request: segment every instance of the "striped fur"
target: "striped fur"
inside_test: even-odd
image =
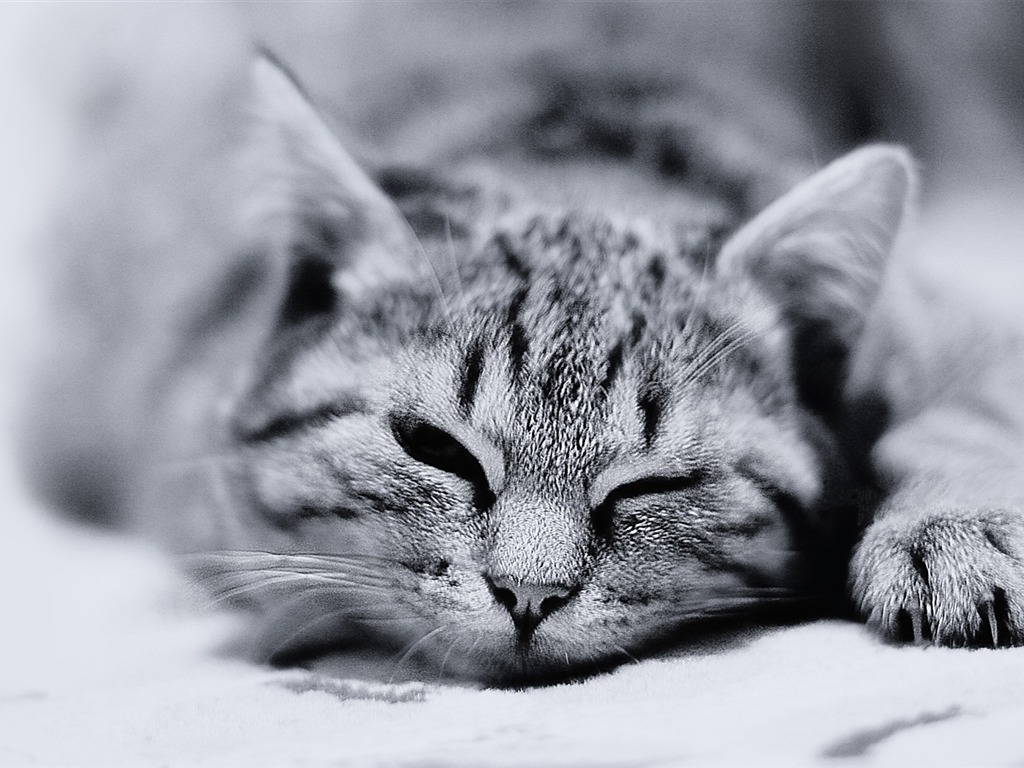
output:
[[[877,282],[860,279],[882,263],[904,203],[903,156],[893,148],[867,151],[816,177],[812,200],[802,187],[742,228],[731,193],[697,217],[685,209],[675,221],[625,216],[601,204],[534,200],[527,190],[493,184],[493,177],[387,168],[373,184],[307,123],[311,111],[306,106],[278,115],[273,134],[298,156],[303,136],[315,138],[324,167],[295,174],[299,193],[277,185],[276,194],[305,201],[292,211],[287,236],[264,243],[287,265],[278,318],[250,376],[250,388],[231,410],[233,457],[217,473],[224,489],[219,514],[233,521],[203,541],[188,541],[197,571],[221,598],[257,606],[267,618],[256,649],[267,658],[286,659],[305,648],[351,644],[402,651],[401,660],[463,677],[510,682],[583,674],[622,662],[700,622],[785,605],[807,605],[836,587],[843,559],[827,560],[837,544],[844,472],[828,412],[811,407],[795,369],[802,307],[813,307],[815,323],[833,300],[847,336],[824,334],[846,346]],[[817,217],[814,206],[837,208],[840,194],[853,213]],[[804,250],[826,236],[855,250]],[[272,89],[279,104],[290,81],[281,75]],[[858,198],[848,191],[869,184],[888,186]],[[308,187],[312,179],[330,188],[318,199]],[[378,222],[374,227],[351,230],[350,221]],[[802,294],[792,269],[806,276]],[[863,291],[846,291],[848,278]]]

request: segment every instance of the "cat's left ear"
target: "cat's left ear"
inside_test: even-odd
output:
[[[397,208],[357,164],[311,104],[293,76],[269,54],[262,54],[252,63],[251,78],[253,118],[250,122],[244,216],[247,237],[284,260],[290,285],[282,309],[282,322],[300,322],[308,316],[329,312],[343,295],[407,274],[415,240]]]
[[[868,312],[878,293],[889,256],[910,206],[916,185],[916,173],[908,152],[898,146],[874,145],[851,152],[805,180],[750,221],[726,242],[717,261],[718,274],[726,279],[750,278],[778,304],[793,330],[795,362],[799,386],[805,398],[825,411],[835,404],[828,401],[841,385],[848,353],[859,338]]]

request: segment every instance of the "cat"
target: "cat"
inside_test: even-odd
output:
[[[859,150],[817,173],[734,231],[707,211],[667,223],[591,209],[488,200],[484,192],[396,171],[381,175],[383,191],[356,167],[285,73],[266,57],[256,64],[259,158],[278,199],[260,200],[274,250],[290,260],[288,286],[252,388],[232,410],[237,452],[230,506],[246,550],[200,557],[197,571],[224,596],[249,596],[271,610],[313,611],[313,622],[412,645],[422,657],[483,679],[526,680],[564,674],[640,651],[687,621],[816,594],[814,558],[831,547],[844,471],[841,449],[828,427],[835,365],[857,337],[911,195],[913,169],[905,151],[884,145]],[[273,605],[277,585],[284,585],[290,610]]]
[[[914,407],[894,371],[883,313],[887,266],[914,203],[917,170],[906,149],[881,143],[857,149],[814,172],[765,147],[693,123],[645,122],[637,103],[664,97],[652,84],[543,66],[549,93],[509,134],[529,152],[493,143],[494,166],[469,163],[443,172],[396,167],[362,170],[284,67],[265,53],[252,66],[240,232],[230,270],[209,285],[183,274],[190,297],[160,367],[137,351],[120,385],[141,403],[115,458],[75,445],[57,462],[53,486],[79,506],[125,510],[126,524],[187,555],[188,568],[218,601],[256,611],[251,651],[282,662],[313,649],[376,649],[449,676],[510,685],[573,677],[607,669],[674,640],[697,622],[831,601],[847,579],[861,615],[886,636],[947,644],[996,645],[1024,643],[1018,513],[995,500],[957,493],[963,465],[928,466],[918,449],[931,401]],[[851,539],[857,523],[874,515],[857,546]],[[878,489],[863,474],[879,469]]]

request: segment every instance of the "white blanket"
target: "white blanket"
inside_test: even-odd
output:
[[[824,622],[733,638],[728,646],[638,663],[585,682],[523,691],[465,689],[438,683],[373,684],[297,670],[270,670],[225,657],[219,649],[236,627],[233,620],[200,611],[195,595],[157,554],[132,542],[65,527],[44,518],[8,484],[0,550],[0,596],[4,617],[0,656],[0,765],[191,766],[606,766],[743,764],[1018,765],[1024,760],[1024,649],[973,651],[885,647],[858,625]]]

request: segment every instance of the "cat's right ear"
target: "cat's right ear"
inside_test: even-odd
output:
[[[416,241],[397,208],[354,161],[312,105],[294,77],[269,54],[263,53],[251,64],[252,114],[244,161],[246,182],[243,217],[245,236],[252,246],[283,260],[288,284],[279,319],[286,326],[331,313],[347,293],[355,293],[406,274]]]

